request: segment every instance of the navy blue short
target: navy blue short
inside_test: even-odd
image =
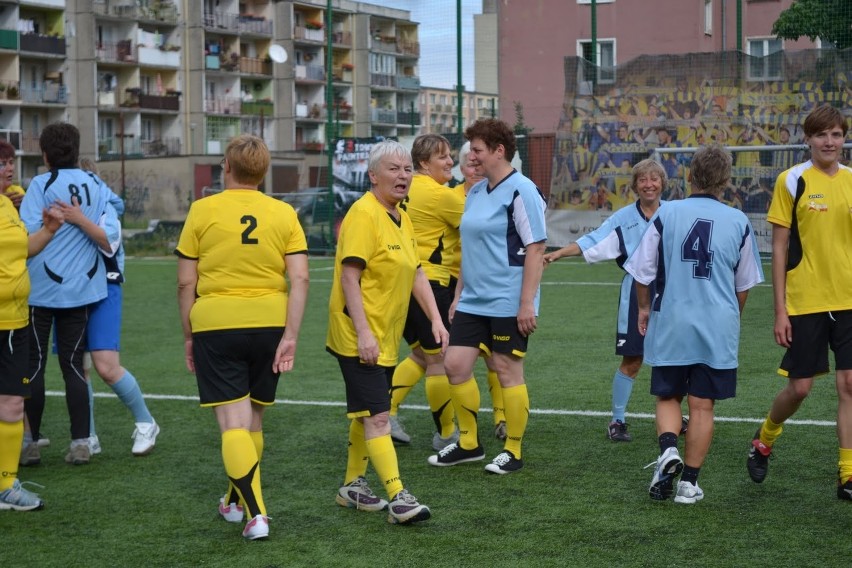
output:
[[[667,398],[689,395],[712,400],[720,400],[735,397],[736,391],[737,369],[715,369],[704,364],[695,364],[680,366],[661,366],[652,368],[651,377],[651,395]]]
[[[623,278],[620,295],[617,322],[616,345],[616,355],[638,357],[644,356],[644,336],[639,333],[638,326],[638,303],[636,293],[636,286],[633,278],[628,275]]]
[[[825,312],[795,316],[790,316],[793,340],[790,347],[785,352],[778,373],[791,379],[809,378],[829,372],[828,348],[831,348],[835,356],[835,369],[840,370],[852,370],[852,310],[833,312]]]
[[[519,331],[517,317],[494,317],[475,315],[457,311],[456,310],[450,331],[449,345],[479,348],[488,357],[494,352],[511,355],[521,358],[525,356],[528,348],[528,337],[524,337]]]

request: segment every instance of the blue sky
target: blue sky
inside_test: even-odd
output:
[[[430,87],[451,88],[456,84],[457,75],[456,60],[457,47],[456,42],[456,0],[366,0],[368,3],[410,11],[413,21],[419,22],[419,32],[421,51],[419,64],[421,85]],[[467,90],[475,90],[473,57],[474,53],[473,15],[481,12],[481,0],[462,0],[462,51],[463,83]]]

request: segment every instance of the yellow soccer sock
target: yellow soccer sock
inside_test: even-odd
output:
[[[264,439],[262,431],[250,431],[249,433],[253,441],[259,462],[263,459],[262,458],[264,447]],[[226,496],[226,505],[232,503],[240,504],[239,493],[233,483],[229,482],[228,489]]]
[[[450,390],[460,431],[460,448],[469,450],[476,449],[479,445],[477,425],[477,417],[480,406],[480,394],[478,386],[475,380],[471,378],[463,383],[456,385],[450,385]]]
[[[493,416],[495,426],[506,420],[505,415],[503,389],[499,381],[496,371],[488,370],[487,376],[490,396],[492,400]]]
[[[852,449],[844,448],[839,448],[839,460],[838,465],[840,482],[844,483],[852,477]]]
[[[24,430],[23,419],[15,422],[0,422],[0,492],[12,487],[17,476],[19,462]]]
[[[434,375],[426,377],[425,388],[426,395],[437,430],[443,438],[447,438],[451,436],[455,429],[454,416],[455,415],[450,393],[450,388],[447,376],[445,375]]]
[[[395,417],[398,413],[398,409],[410,391],[417,383],[424,374],[425,368],[421,366],[410,357],[407,357],[397,366],[394,372],[390,391],[391,397],[391,407],[390,414]]]
[[[765,445],[770,448],[772,447],[777,439],[781,434],[783,430],[783,423],[779,424],[775,423],[767,416],[760,430],[760,441]]]
[[[397,457],[391,437],[387,434],[379,437],[368,440],[365,442],[369,457],[388,495],[391,499],[397,495],[403,488],[399,472]]]
[[[505,442],[504,449],[511,452],[517,459],[521,459],[521,449],[522,441],[529,418],[529,400],[527,387],[524,383],[513,387],[503,388],[503,392],[505,407],[507,436]]]
[[[353,419],[350,423],[346,473],[344,480],[344,485],[349,484],[359,477],[365,476],[369,460],[369,456],[365,438],[363,423],[358,420]]]
[[[250,519],[258,515],[266,515],[266,511],[262,496],[260,477],[260,466],[254,443],[248,429],[230,429],[222,433],[222,455],[226,473],[240,495],[240,501],[247,510]]]

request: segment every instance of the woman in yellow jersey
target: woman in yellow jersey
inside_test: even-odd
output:
[[[43,508],[44,503],[38,496],[23,487],[17,476],[24,433],[24,398],[29,396],[29,336],[27,328],[29,321],[28,302],[30,283],[25,259],[40,253],[63,223],[61,212],[52,206],[42,213],[42,228],[28,236],[15,205],[6,195],[11,180],[4,175],[0,184],[0,264],[3,268],[0,272],[0,510],[30,511]],[[14,157],[3,159],[3,168],[14,168]],[[0,142],[0,153],[7,149],[8,143]]]
[[[390,523],[408,523],[429,519],[430,510],[405,489],[401,480],[389,422],[390,398],[389,391],[410,300],[412,294],[429,318],[434,342],[444,350],[448,336],[426,276],[420,267],[414,230],[407,213],[398,206],[408,194],[412,176],[411,154],[396,141],[384,141],[372,146],[367,169],[373,187],[351,207],[342,223],[336,251],[332,288],[329,304],[329,321],[326,348],[338,361],[346,387],[347,413],[350,423],[347,466],[343,485],[339,488],[336,500],[339,505],[364,511],[388,510]],[[365,478],[368,462],[372,463],[391,502],[379,498],[370,489]]]
[[[11,200],[15,208],[19,208],[25,192],[21,186],[13,183],[17,173],[15,167],[16,163],[15,152],[15,148],[4,140],[0,142],[0,192]]]
[[[228,492],[220,501],[219,512],[226,521],[240,523],[247,516],[243,537],[252,540],[268,537],[269,521],[261,491],[260,466],[264,445],[262,422],[264,409],[274,403],[279,374],[293,369],[298,336],[308,291],[307,243],[294,208],[257,190],[271,163],[269,151],[262,139],[248,134],[234,137],[226,148],[223,164],[225,191],[192,203],[175,252],[178,257],[178,303],[184,335],[187,368],[196,375],[202,407],[212,407],[221,430],[221,447],[225,470],[230,481]]]
[[[415,138],[411,152],[415,170],[408,195],[399,206],[407,212],[413,225],[420,264],[430,284],[445,327],[449,328],[448,311],[454,295],[451,286],[452,267],[456,265],[455,250],[459,241],[459,226],[464,208],[464,197],[445,185],[452,177],[453,160],[450,154],[450,144],[442,135],[426,134]],[[391,408],[390,413],[391,435],[395,442],[408,443],[411,439],[403,429],[397,417],[399,405],[425,372],[426,377],[425,390],[436,428],[432,441],[433,448],[438,451],[458,439],[458,431],[455,425],[453,408],[450,400],[449,383],[444,369],[441,345],[432,338],[431,323],[427,315],[412,297],[403,335],[412,352],[395,370],[391,390]]]

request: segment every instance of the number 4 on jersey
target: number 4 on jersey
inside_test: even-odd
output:
[[[689,231],[682,244],[682,261],[693,263],[693,278],[707,279],[711,279],[712,263],[714,254],[711,248],[711,244],[713,227],[713,222],[705,219],[697,219]]]

